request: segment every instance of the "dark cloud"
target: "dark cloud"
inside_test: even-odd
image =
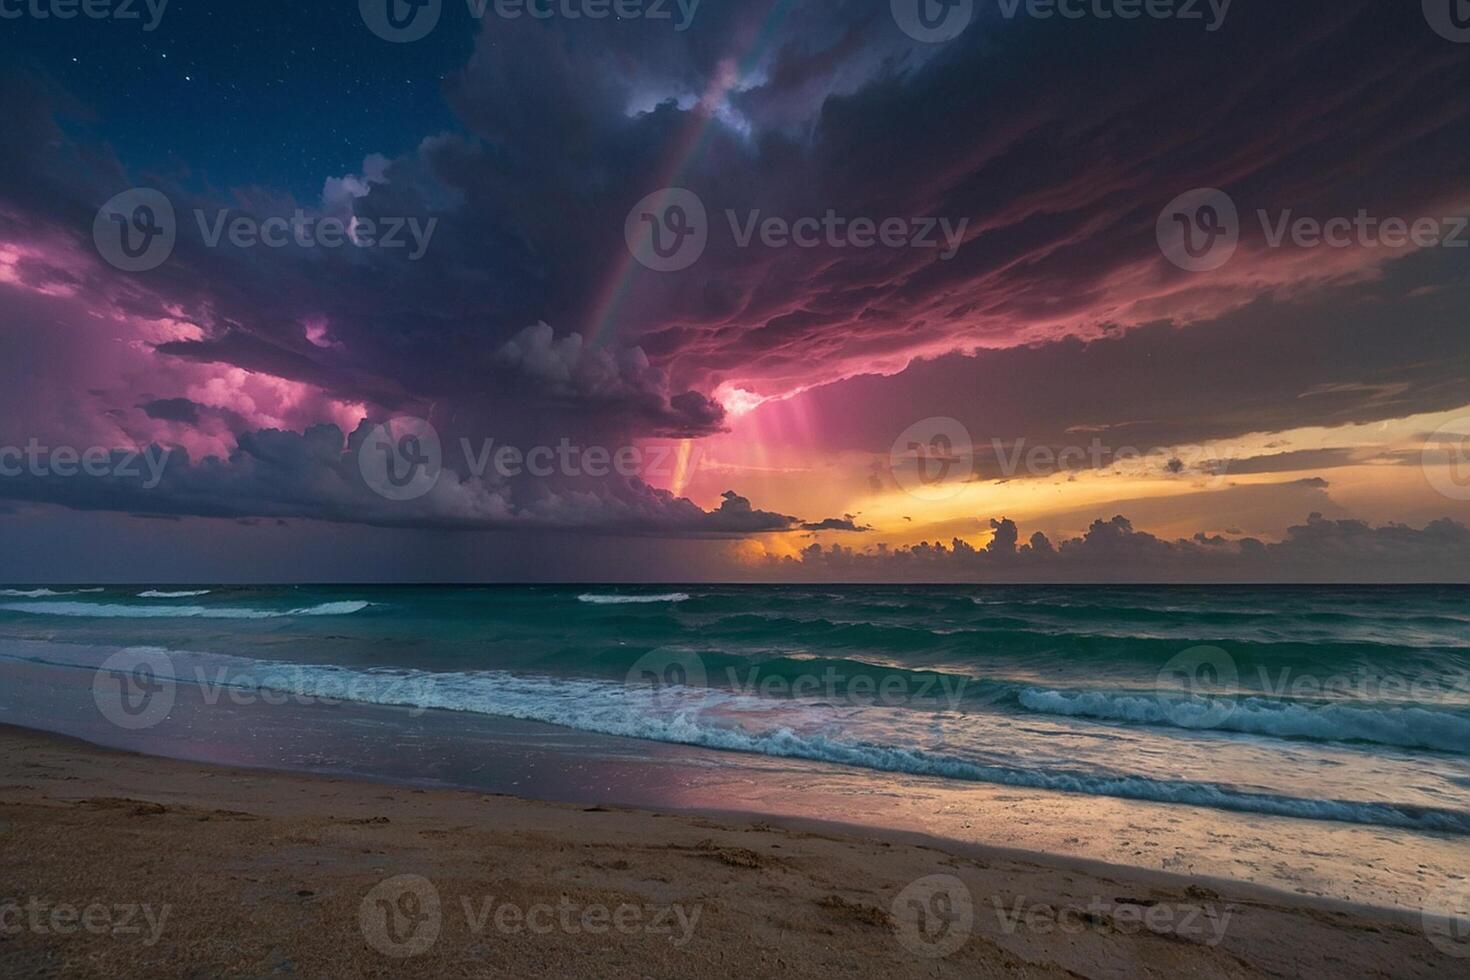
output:
[[[1090,342],[1078,339],[918,361],[899,375],[860,377],[810,390],[788,401],[768,403],[755,411],[773,418],[804,416],[828,447],[887,453],[896,437],[914,422],[931,417],[959,419],[975,441],[977,470],[985,479],[1007,476],[1000,460],[1018,449],[1102,446],[1104,463],[1117,451],[1191,445],[1222,459],[1231,451],[1229,440],[1252,433],[1364,423],[1454,409],[1470,403],[1470,335],[1462,328],[1470,283],[1419,293],[1420,274],[1411,269],[1328,296],[1287,303],[1264,301],[1185,329],[1163,322]],[[1448,273],[1447,256],[1434,254],[1406,261],[1429,268],[1421,276]]]
[[[175,453],[161,484],[149,492],[123,481],[11,480],[0,491],[14,498],[147,514],[314,519],[419,528],[529,527],[688,536],[861,529],[851,517],[809,522],[758,509],[733,489],[713,512],[637,480],[495,482],[452,471],[420,502],[391,506],[361,486],[345,415],[429,417],[450,440],[489,433],[524,444],[707,437],[735,424],[714,395],[725,382],[765,396],[806,392],[755,410],[754,421],[796,419],[771,431],[808,434],[815,448],[883,453],[911,422],[936,415],[961,419],[981,446],[980,477],[1004,477],[990,439],[1059,448],[1098,438],[1110,452],[1396,418],[1470,405],[1469,289],[1459,251],[1269,250],[1252,216],[1256,208],[1313,215],[1436,215],[1462,201],[1470,103],[1451,97],[1470,82],[1470,59],[1426,28],[1417,6],[1366,1],[1236,4],[1224,30],[1146,19],[1077,25],[1001,17],[987,5],[967,35],[948,45],[913,45],[893,25],[886,0],[706,2],[691,32],[653,31],[602,22],[487,21],[466,64],[442,81],[456,124],[391,159],[372,155],[356,175],[324,174],[322,195],[303,201],[271,178],[220,189],[190,160],[145,173],[113,154],[104,121],[52,79],[0,77],[0,231],[6,296],[23,295],[2,314],[6,431],[79,431],[96,440],[179,439],[193,426],[234,450],[225,459]],[[433,225],[419,260],[391,249],[209,247],[194,218],[291,216],[299,207],[312,217]],[[934,248],[740,247],[727,216],[941,219],[967,223],[951,259]],[[1159,256],[1153,221],[1174,194],[1207,184],[1229,189],[1248,221],[1238,258],[1215,274],[1187,276]],[[145,275],[121,275],[98,260],[89,238],[99,203],[135,184],[166,191],[181,221],[171,260]],[[710,247],[691,269],[662,275],[632,262],[623,243],[624,218],[635,201],[673,179],[695,191],[709,208]],[[1247,548],[1211,537],[1169,543],[1109,524],[1056,546],[1000,524],[985,561],[1086,563],[1093,550],[1142,567]],[[1260,473],[1347,465],[1346,449],[1232,459],[1227,472]],[[228,387],[208,406],[200,388]],[[272,405],[252,385],[280,388]],[[1414,538],[1430,554],[1441,535]]]
[[[761,510],[733,491],[725,492],[721,506],[712,512],[633,477],[544,479],[532,476],[467,475],[444,465],[426,492],[411,500],[392,499],[376,491],[363,475],[361,457],[372,426],[367,421],[348,437],[333,425],[320,425],[301,433],[266,430],[243,433],[229,459],[210,457],[192,462],[186,449],[151,446],[139,453],[113,450],[98,473],[83,472],[73,460],[67,472],[57,472],[49,461],[42,470],[7,458],[7,467],[20,472],[0,480],[0,497],[86,510],[122,511],[137,516],[239,518],[300,518],[392,528],[490,530],[514,528],[678,537],[732,537],[796,529],[799,519]]]
[[[810,545],[798,558],[769,559],[769,570],[784,576],[840,581],[933,581],[1162,582],[1470,582],[1470,528],[1445,518],[1418,529],[1396,523],[1376,527],[1359,520],[1331,520],[1313,513],[1304,524],[1291,527],[1283,541],[1268,543],[1255,538],[1230,539],[1201,533],[1185,539],[1165,540],[1134,528],[1128,518],[1097,519],[1084,534],[1054,543],[1038,532],[1022,545],[1017,524],[1006,519],[990,521],[995,534],[989,546],[980,550],[956,537],[948,546],[937,542],[896,549],[881,548],[859,551],[839,545]]]
[[[1366,454],[1359,450],[1341,447],[1326,447],[1318,449],[1299,450],[1234,459],[1207,460],[1199,466],[1205,473],[1242,475],[1270,473],[1295,472],[1311,469],[1327,469],[1354,465],[1363,461]]]
[[[828,518],[821,521],[808,522],[801,525],[801,529],[807,531],[839,531],[857,533],[865,533],[873,530],[872,526],[859,525],[853,515],[845,515],[840,518]]]
[[[172,398],[168,399],[159,399],[138,405],[150,419],[178,422],[193,425],[198,424],[200,419],[199,406],[188,398]]]

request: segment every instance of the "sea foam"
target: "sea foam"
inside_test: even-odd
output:
[[[1022,707],[1033,712],[1131,724],[1215,730],[1277,737],[1327,741],[1357,741],[1470,755],[1470,715],[1459,711],[1411,706],[1324,704],[1282,701],[1258,697],[1210,698],[1097,691],[1060,691],[1031,688],[1020,691],[1017,698]]]
[[[598,594],[587,593],[578,596],[578,600],[585,603],[605,605],[624,604],[639,604],[669,602],[681,602],[689,600],[691,596],[685,592],[651,595],[632,595]]]
[[[999,765],[914,747],[889,745],[856,737],[820,706],[793,704],[772,719],[772,701],[719,690],[673,686],[646,687],[599,680],[520,675],[502,671],[434,672],[409,669],[361,669],[326,665],[299,665],[231,658],[245,677],[289,676],[293,693],[318,698],[484,714],[552,724],[583,731],[701,747],[836,764],[886,772],[1136,800],[1183,804],[1258,814],[1470,835],[1470,812],[1408,804],[1309,798],[1244,790],[1212,782],[1109,773]]]
[[[166,605],[162,606],[75,602],[34,602],[0,603],[0,610],[29,614],[87,618],[147,619],[156,618],[257,619],[269,619],[289,617],[348,615],[362,611],[373,604],[366,601],[339,601],[286,610],[269,610],[241,607],[218,607],[195,605]]]

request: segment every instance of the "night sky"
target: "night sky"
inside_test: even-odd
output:
[[[1198,4],[1199,18],[1033,18],[981,0],[939,40],[918,40],[904,0],[824,3],[764,0],[659,5],[669,18],[554,16],[478,19],[453,0],[424,38],[396,44],[373,33],[356,1],[259,5],[170,0],[152,31],[140,20],[35,18],[30,0],[0,8],[0,580],[962,580],[1458,580],[1470,578],[1470,231],[1469,43],[1432,1]],[[99,473],[71,473],[57,447],[93,454]],[[156,479],[121,464],[133,454],[162,462]],[[123,231],[148,243],[140,258],[117,252]]]
[[[6,64],[36,72],[86,107],[88,117],[66,128],[77,138],[109,143],[133,171],[178,168],[202,184],[225,189],[262,182],[309,198],[319,192],[324,174],[345,173],[359,165],[368,151],[395,155],[410,152],[427,133],[455,126],[443,94],[443,78],[466,61],[474,47],[475,25],[462,6],[453,5],[438,30],[415,44],[390,46],[365,29],[356,7],[348,2],[265,5],[169,0],[155,30],[146,31],[147,7],[136,2],[142,22],[18,18],[5,23],[0,42]]]

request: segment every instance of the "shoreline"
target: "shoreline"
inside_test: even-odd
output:
[[[545,975],[592,969],[609,976],[716,976],[737,968],[754,975],[776,974],[1125,976],[1144,968],[1203,976],[1340,975],[1343,963],[1387,976],[1440,976],[1461,964],[1432,943],[1413,913],[1285,893],[1270,888],[803,817],[769,817],[729,810],[654,810],[532,801],[516,796],[182,761],[96,746],[76,738],[0,724],[0,850],[9,892],[82,907],[98,901],[172,909],[155,945],[129,935],[22,931],[0,940],[0,965],[9,976],[53,967],[81,975],[217,974],[390,975],[410,967],[450,975]],[[401,911],[422,914],[438,902],[436,939],[404,957],[411,919],[387,921]],[[950,929],[924,932],[922,909],[951,914]],[[754,939],[747,963],[725,962],[725,953]]]
[[[0,720],[86,740],[96,745],[210,765],[371,779],[389,784],[518,796],[563,803],[711,814],[757,814],[759,819],[839,820],[866,838],[890,829],[921,832],[934,840],[1003,848],[1017,855],[1042,855],[1225,882],[1246,882],[1281,894],[1336,900],[1351,906],[1415,911],[1436,905],[1436,894],[1470,876],[1462,837],[1380,826],[1267,815],[1167,801],[1018,788],[1001,783],[919,776],[761,753],[731,751],[623,736],[475,712],[397,707],[357,701],[321,702],[306,698],[222,697],[204,682],[174,684],[168,715],[138,723],[101,709],[89,664],[114,652],[112,647],[73,647],[80,670],[26,660],[22,643],[12,643],[0,688]]]

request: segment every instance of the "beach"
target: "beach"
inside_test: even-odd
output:
[[[119,752],[52,735],[5,727],[0,733],[0,859],[6,902],[0,969],[6,976],[446,976],[1178,976],[1447,976],[1465,965],[1429,941],[1418,916],[1144,871],[836,825],[535,802],[504,795],[419,789],[368,781],[221,767]]]
[[[0,952],[19,975],[313,976],[429,974],[491,976],[918,975],[1453,975],[1466,969],[1470,915],[1470,629],[1459,588],[1254,590],[895,587],[163,587],[15,587],[0,598],[0,725],[6,726],[0,844]]]

